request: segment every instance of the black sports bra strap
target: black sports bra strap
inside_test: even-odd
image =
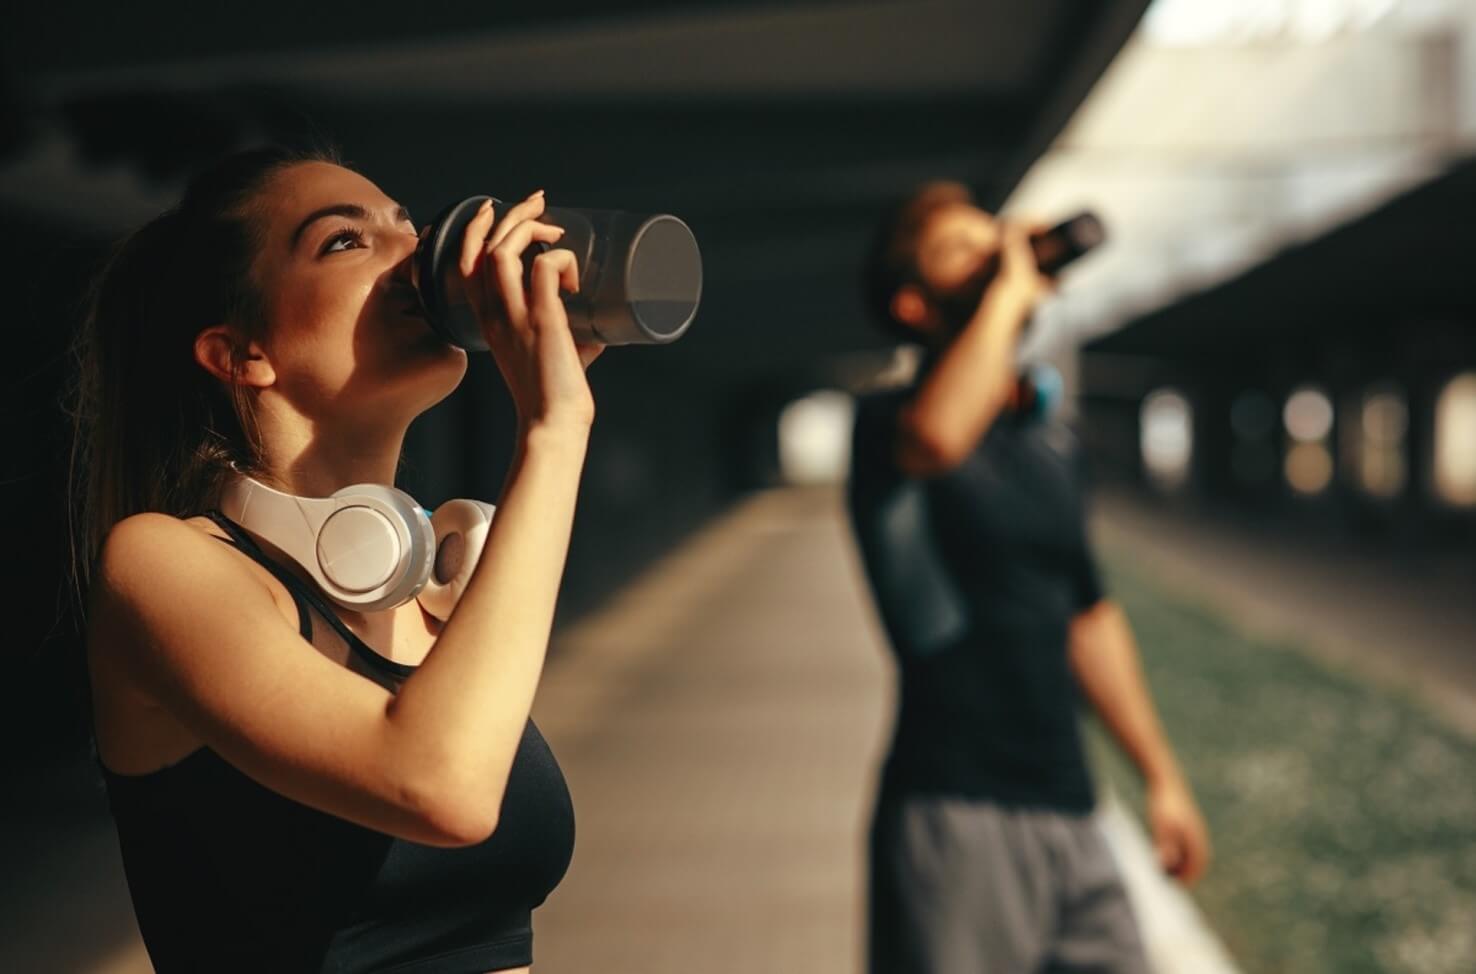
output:
[[[289,584],[284,576],[288,574],[264,556],[260,549],[250,544],[250,539],[240,539],[228,526],[215,522],[233,535],[231,539],[217,538],[223,543],[233,546],[260,564],[286,585],[297,609],[299,622],[299,632],[303,639],[312,642],[313,631],[309,607],[301,592],[295,587]],[[212,520],[216,520],[212,515],[208,514]]]
[[[402,679],[415,672],[415,667],[393,661],[381,655],[366,644],[344,624],[322,596],[295,575],[283,568],[267,555],[246,531],[218,510],[210,510],[205,515],[234,538],[245,552],[269,571],[288,589],[300,607],[302,599],[317,610],[357,657],[381,672],[396,679]]]

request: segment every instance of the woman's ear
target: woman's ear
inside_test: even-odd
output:
[[[242,343],[237,333],[229,325],[217,325],[204,330],[197,335],[194,346],[194,358],[199,365],[212,375],[229,384],[238,382],[248,387],[265,388],[275,383],[275,371],[260,345],[255,342]]]

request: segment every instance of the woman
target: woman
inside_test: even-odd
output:
[[[322,498],[351,483],[393,483],[408,424],[454,389],[466,372],[466,353],[437,339],[416,310],[407,270],[418,236],[405,211],[368,180],[327,157],[266,148],[231,156],[193,180],[180,205],[135,233],[100,277],[84,332],[76,456],[82,470],[75,555],[87,596],[87,650],[97,742],[140,929],[158,971],[385,971],[445,974],[526,969],[531,962],[530,914],[562,877],[572,852],[573,816],[559,767],[528,717],[547,645],[594,405],[583,371],[600,350],[574,343],[558,292],[578,286],[572,253],[556,249],[537,256],[526,286],[521,253],[536,242],[554,243],[562,231],[540,222],[541,191],[497,218],[485,207],[467,230],[460,264],[464,283],[518,412],[519,443],[478,568],[444,626],[413,601],[375,613],[330,608],[306,572],[214,510],[224,485],[241,472],[291,495]]]

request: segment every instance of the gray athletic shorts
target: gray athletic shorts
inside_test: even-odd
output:
[[[1063,974],[1067,972],[1146,974],[1150,971],[1128,899],[1104,840],[1093,818],[958,799],[924,797],[880,800],[871,831],[869,963],[870,974]]]

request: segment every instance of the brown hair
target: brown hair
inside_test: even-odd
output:
[[[893,207],[879,224],[871,242],[863,270],[864,301],[878,323],[893,336],[909,341],[918,341],[917,335],[894,317],[891,308],[893,298],[902,287],[918,281],[916,254],[919,239],[925,226],[938,210],[956,204],[976,205],[975,198],[969,188],[960,182],[939,180],[922,184],[899,204]]]
[[[228,155],[191,179],[179,204],[146,224],[116,247],[90,288],[85,316],[73,347],[76,370],[70,400],[73,434],[69,472],[69,519],[72,588],[80,612],[93,565],[108,531],[127,516],[150,510],[179,516],[197,513],[218,494],[234,462],[247,472],[261,472],[261,448],[253,401],[241,385],[222,383],[193,360],[194,339],[205,327],[228,322],[247,340],[261,337],[267,323],[262,299],[251,272],[262,243],[258,199],[271,180],[285,169],[310,161],[341,163],[329,147],[297,148],[273,145]]]

